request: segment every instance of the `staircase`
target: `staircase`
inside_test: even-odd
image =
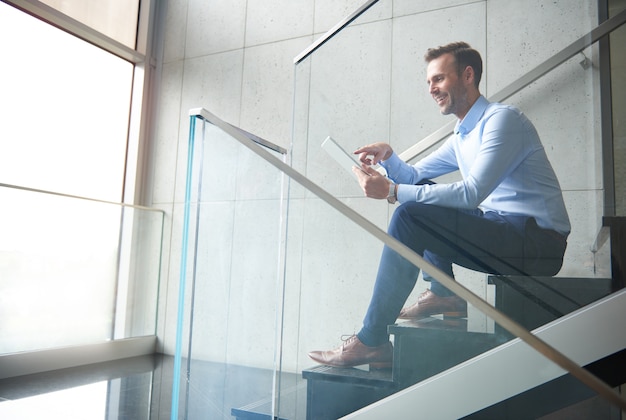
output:
[[[342,369],[317,366],[302,372],[308,384],[307,420],[337,419],[382,398],[437,374],[509,341],[512,337],[508,332],[498,327],[492,332],[475,332],[468,329],[467,319],[449,319],[430,317],[424,319],[391,325],[388,330],[394,341],[394,363],[392,369],[383,373],[379,371],[368,372],[357,369]],[[494,277],[488,279],[496,288],[496,307],[528,329],[533,329],[612,293],[612,279],[549,278]],[[576,379],[569,378],[544,385],[519,397],[535,416],[548,413],[571,404],[571,396],[589,396],[585,386]],[[471,419],[504,418],[498,416],[515,406],[521,420],[528,412],[520,409],[519,404],[512,399],[466,418]],[[564,396],[558,405],[559,399],[547,398],[543,409],[538,406],[542,396],[548,391]],[[612,359],[623,362],[626,358],[621,354]],[[626,378],[626,372],[622,372],[617,382]]]
[[[302,419],[305,411],[307,420],[337,419],[442,372],[511,340],[511,334],[496,324],[493,332],[471,331],[467,319],[449,319],[438,317],[429,317],[421,320],[404,322],[388,326],[388,330],[394,341],[394,363],[390,370],[365,370],[357,368],[336,368],[317,365],[302,372],[302,377],[306,382],[306,403],[304,408],[304,398],[299,398],[298,407],[291,409],[291,413],[281,413],[280,418]],[[623,288],[622,276],[626,254],[613,241],[624,236],[625,229],[624,218],[610,220],[612,243],[612,278],[568,278],[546,277],[490,276],[488,280],[495,288],[495,307],[526,328],[532,330],[575,311]],[[539,418],[592,397],[596,394],[571,375],[564,375],[465,417],[470,420]],[[626,382],[626,348],[584,367],[615,388]],[[233,409],[233,415],[238,419],[270,419],[272,410],[260,410]],[[621,419],[618,408],[605,404],[606,415],[598,417],[597,407],[589,408],[589,415],[582,413],[585,418]]]
[[[508,332],[496,326],[493,332],[476,332],[468,328],[468,320],[437,317],[429,317],[421,320],[403,322],[389,326],[388,330],[394,341],[394,363],[392,369],[370,371],[357,368],[337,368],[325,366],[315,366],[303,371],[302,376],[306,383],[306,401],[301,394],[295,404],[289,395],[303,390],[303,383],[292,389],[285,390],[281,396],[285,409],[280,412],[280,419],[304,418],[304,411],[308,420],[334,420],[375,402],[509,341],[512,337]],[[562,278],[531,278],[491,276],[488,281],[496,288],[496,307],[528,329],[538,327],[610,294],[613,290],[613,281],[608,279]],[[594,395],[580,381],[567,375],[467,417],[467,419],[536,418]],[[609,384],[617,386],[626,380],[626,350],[594,364],[590,368]],[[271,399],[265,399],[232,410],[231,414],[238,420],[253,419],[271,419]]]
[[[303,371],[303,376],[307,381],[307,419],[336,419],[372,403],[499,345],[508,339],[502,334],[490,334],[468,331],[467,319],[444,319],[430,317],[422,320],[406,322],[389,326],[389,332],[394,338],[394,362],[391,370],[375,370],[369,371],[356,368],[336,368],[325,366],[317,366]]]
[[[394,340],[394,361],[392,369],[384,371],[362,371],[356,368],[346,369],[322,367],[320,366],[304,370],[303,375],[309,388],[307,406],[307,420],[336,419],[447,369],[499,345],[509,339],[504,335],[468,331],[466,319],[446,319],[430,317],[417,321],[410,321],[389,326],[388,330]]]

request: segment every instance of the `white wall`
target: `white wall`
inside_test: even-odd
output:
[[[400,152],[449,121],[438,113],[427,94],[423,58],[426,48],[464,39],[481,51],[486,65],[481,90],[488,97],[587,32],[597,19],[594,0],[439,1],[381,0],[362,18],[294,70],[293,58],[324,32],[361,5],[361,1],[303,0],[234,0],[177,0],[168,3],[160,103],[155,143],[153,205],[167,211],[159,329],[163,351],[173,353],[179,268],[181,223],[189,108],[203,107],[228,121],[282,146],[290,147],[292,126],[294,131],[293,165],[384,229],[392,210],[386,203],[364,199],[351,179],[327,162],[318,145],[328,133],[340,139],[348,149],[385,138]],[[338,345],[340,335],[357,332],[369,299],[381,246],[323,203],[296,187],[290,201],[284,344],[285,369],[297,371],[309,365],[306,351]],[[273,362],[276,295],[280,292],[278,258],[279,221],[275,193],[243,197],[234,195],[208,198],[206,206],[224,214],[208,239],[228,263],[202,260],[209,273],[218,265],[224,276],[219,286],[196,296],[196,308],[202,323],[195,332],[197,357],[267,367]],[[509,101],[521,107],[535,123],[560,179],[574,228],[562,275],[594,277],[594,259],[589,249],[599,228],[602,202],[596,69],[583,70],[578,56]],[[458,280],[485,296],[487,292],[484,276],[459,270]],[[241,157],[219,162],[215,177],[227,179],[229,166],[241,166]],[[239,195],[257,181],[248,174],[237,180]],[[598,262],[596,276],[608,276],[604,262]],[[274,169],[261,169],[266,177],[277,175]],[[252,211],[232,212],[235,207]],[[416,292],[427,286],[420,281]],[[596,58],[590,49],[586,56]]]

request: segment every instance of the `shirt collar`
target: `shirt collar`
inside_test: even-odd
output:
[[[475,102],[470,109],[466,115],[462,120],[457,121],[456,126],[454,130],[455,134],[465,135],[472,131],[484,113],[484,112],[489,104],[489,101],[485,97],[481,95]]]

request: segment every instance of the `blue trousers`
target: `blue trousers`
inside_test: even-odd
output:
[[[453,277],[452,263],[480,272],[505,275],[554,276],[561,268],[566,245],[566,238],[555,231],[539,228],[534,218],[523,216],[503,216],[493,212],[483,212],[479,209],[469,210],[448,208],[413,202],[408,202],[400,205],[396,210],[389,225],[388,233],[410,248],[436,267]],[[415,285],[420,269],[386,246],[382,253],[372,297],[358,337],[365,345],[376,346],[388,341],[387,326],[394,323]],[[431,282],[431,292],[445,296],[453,293],[424,272],[424,279]]]

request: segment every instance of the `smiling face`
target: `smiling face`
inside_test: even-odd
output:
[[[428,63],[427,70],[427,82],[429,86],[429,92],[439,107],[440,111],[443,115],[454,114],[457,118],[462,119],[467,113],[480,94],[474,84],[474,75],[472,67],[467,67],[459,72],[454,56],[450,53],[446,53]]]

